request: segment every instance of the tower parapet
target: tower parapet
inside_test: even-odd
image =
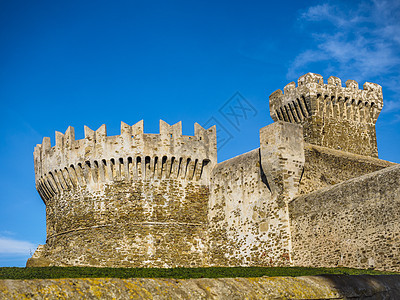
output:
[[[143,129],[143,120],[131,126],[121,121],[121,134],[116,136],[107,136],[105,124],[95,131],[85,125],[85,139],[75,140],[74,127],[69,127],[64,134],[56,131],[56,141],[55,146],[51,147],[50,138],[44,137],[42,144],[37,145],[34,150],[35,174],[37,188],[44,201],[64,190],[79,187],[84,187],[92,191],[100,190],[104,184],[108,184],[114,181],[144,179],[182,179],[204,182],[208,180],[208,170],[216,164],[217,156],[215,126],[206,130],[198,124],[194,125],[194,136],[182,135],[182,125],[180,121],[172,126],[160,119],[160,134],[144,134]]]
[[[318,145],[363,155],[377,157],[378,155],[376,137],[375,124],[383,105],[382,89],[380,85],[368,82],[364,83],[363,89],[359,89],[357,81],[347,80],[344,88],[339,78],[330,76],[326,85],[321,74],[308,73],[298,78],[297,87],[294,81],[286,85],[283,90],[277,90],[269,96],[270,115],[274,121],[282,121],[302,124],[304,128],[304,136],[305,142]]]

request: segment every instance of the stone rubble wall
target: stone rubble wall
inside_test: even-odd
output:
[[[221,163],[214,168],[211,179],[210,201],[208,214],[209,224],[210,264],[222,266],[278,266],[290,264],[290,238],[287,202],[298,193],[299,181],[304,162],[304,152],[301,125],[277,122],[260,129],[260,148],[241,155]]]
[[[396,165],[357,178],[298,197],[289,203],[289,211],[291,226],[293,266],[311,266],[330,267],[343,266],[357,268],[375,268],[379,270],[400,271],[400,166]]]
[[[305,160],[303,173],[300,181],[299,194],[304,195],[323,188],[337,184],[344,181],[370,173],[371,173],[397,164],[390,162],[371,157],[359,155],[348,152],[340,151],[306,143],[304,145]]]
[[[146,278],[130,279],[105,278],[99,279],[47,279],[25,280],[0,280],[0,298],[5,299],[115,299],[228,299],[313,299],[366,299],[370,300],[381,299],[397,299],[400,294],[400,276],[396,275],[366,276],[323,275],[325,276],[282,277],[239,278],[201,279],[150,279]]]
[[[287,228],[288,220],[284,207],[278,205],[277,201],[273,198],[269,189],[262,179],[263,175],[261,168],[259,148],[217,165],[213,172],[208,216],[209,222],[210,263],[214,266],[259,266],[288,265],[289,261],[288,236]]]
[[[47,236],[46,244],[40,248],[38,253],[28,262],[27,266],[42,266],[46,265],[65,266],[131,267],[191,267],[204,266],[207,262],[207,207],[209,195],[209,190],[207,186],[196,183],[177,180],[165,179],[166,180],[138,181],[129,182],[123,181],[106,186],[103,191],[91,192],[86,189],[76,189],[64,192],[60,195],[56,195],[48,201],[46,206]]]
[[[300,125],[279,121],[260,129],[260,148],[254,150],[218,164],[213,171],[211,179],[210,202],[208,211],[210,256],[209,260],[211,265],[220,266],[258,266],[291,265],[291,232],[289,226],[289,219],[288,202],[300,194],[307,194],[320,189],[394,165],[395,164],[374,158],[305,143],[303,143],[303,134]]]
[[[302,126],[285,122],[278,121],[260,129],[260,154],[261,162],[266,178],[266,184],[268,185],[277,201],[285,204],[298,194],[299,184],[305,161],[304,149],[303,132]]]

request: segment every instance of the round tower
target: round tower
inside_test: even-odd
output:
[[[105,124],[95,131],[85,126],[85,139],[75,140],[74,129],[70,126],[65,133],[56,132],[56,145],[51,147],[50,138],[45,137],[42,144],[36,146],[34,152],[36,187],[46,206],[47,237],[45,245],[41,245],[26,265],[32,266],[55,265],[127,267],[174,267],[181,266],[190,267],[206,265],[207,241],[207,210],[210,172],[217,161],[216,136],[215,126],[206,130],[196,123],[194,127],[194,136],[183,136],[181,122],[171,126],[160,119],[160,134],[143,134],[143,120],[132,126],[121,122],[121,135],[107,137]]]

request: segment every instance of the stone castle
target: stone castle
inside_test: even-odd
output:
[[[260,129],[260,147],[221,163],[217,162],[216,127],[205,129],[196,123],[193,136],[182,135],[182,126],[180,122],[172,126],[160,120],[160,134],[144,134],[142,120],[132,126],[122,123],[120,136],[107,136],[105,124],[95,131],[85,126],[85,139],[75,140],[74,129],[70,126],[65,133],[56,132],[55,146],[51,146],[50,138],[45,137],[42,143],[36,146],[34,152],[36,187],[46,206],[47,232],[46,244],[39,246],[26,266],[166,267],[243,266],[309,266],[330,267],[341,266],[400,271],[400,165],[378,159],[375,124],[383,105],[382,89],[379,85],[366,82],[360,90],[356,81],[348,80],[343,88],[340,78],[330,77],[325,84],[321,75],[310,73],[299,77],[297,85],[293,82],[271,94],[269,99],[270,113],[274,123]]]

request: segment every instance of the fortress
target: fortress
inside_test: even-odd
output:
[[[56,132],[55,146],[51,146],[50,138],[45,137],[34,151],[36,187],[46,206],[47,232],[46,245],[40,245],[26,266],[166,267],[243,266],[296,266],[373,268],[400,272],[400,165],[378,159],[375,124],[383,105],[382,89],[379,85],[366,82],[360,90],[356,81],[348,80],[343,88],[340,78],[330,77],[325,84],[321,75],[309,73],[299,78],[297,85],[293,82],[271,94],[269,99],[270,113],[274,123],[260,129],[260,147],[223,162],[217,163],[216,127],[205,129],[196,123],[193,136],[183,136],[181,122],[172,126],[160,120],[160,134],[144,133],[142,120],[132,126],[122,123],[120,136],[107,136],[105,124],[95,131],[85,126],[85,139],[75,140],[74,129],[70,126],[65,133]]]

